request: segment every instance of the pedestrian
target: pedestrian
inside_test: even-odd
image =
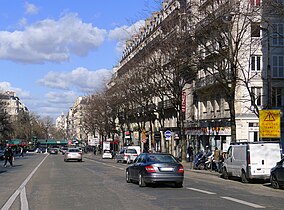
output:
[[[20,157],[24,157],[24,147],[20,147]]]
[[[9,146],[5,151],[4,153],[5,159],[4,167],[6,167],[7,163],[7,160],[9,162],[12,167],[13,167],[13,152],[11,147]]]
[[[94,155],[96,155],[97,149],[95,145],[94,147],[94,151],[93,149]]]
[[[193,148],[191,144],[190,144],[187,150],[188,158],[188,162],[192,162],[193,160]]]
[[[214,155],[214,159],[216,167],[216,171],[219,172],[220,168],[220,151],[217,146],[216,148],[215,146]]]

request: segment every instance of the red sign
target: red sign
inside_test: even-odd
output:
[[[182,112],[186,112],[186,93],[184,90],[182,93]]]

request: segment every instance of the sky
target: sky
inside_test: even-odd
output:
[[[138,31],[140,27],[144,25],[144,20],[150,17],[153,11],[160,11],[162,1],[158,0],[43,0],[39,1],[5,0],[0,0],[0,56],[0,91],[10,90],[15,91],[17,95],[30,111],[42,117],[48,116],[54,119],[62,113],[66,114],[75,101],[77,97],[99,92],[112,75],[114,66],[118,65],[125,45],[125,41]]]

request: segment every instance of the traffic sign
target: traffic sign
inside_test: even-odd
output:
[[[260,134],[260,138],[280,138],[280,110],[260,110],[259,113],[259,124]]]
[[[170,138],[171,136],[172,135],[170,130],[166,130],[168,131],[165,131],[165,136],[166,138]]]

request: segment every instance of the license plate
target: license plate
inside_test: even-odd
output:
[[[160,168],[160,171],[168,172],[173,171],[173,168]]]

